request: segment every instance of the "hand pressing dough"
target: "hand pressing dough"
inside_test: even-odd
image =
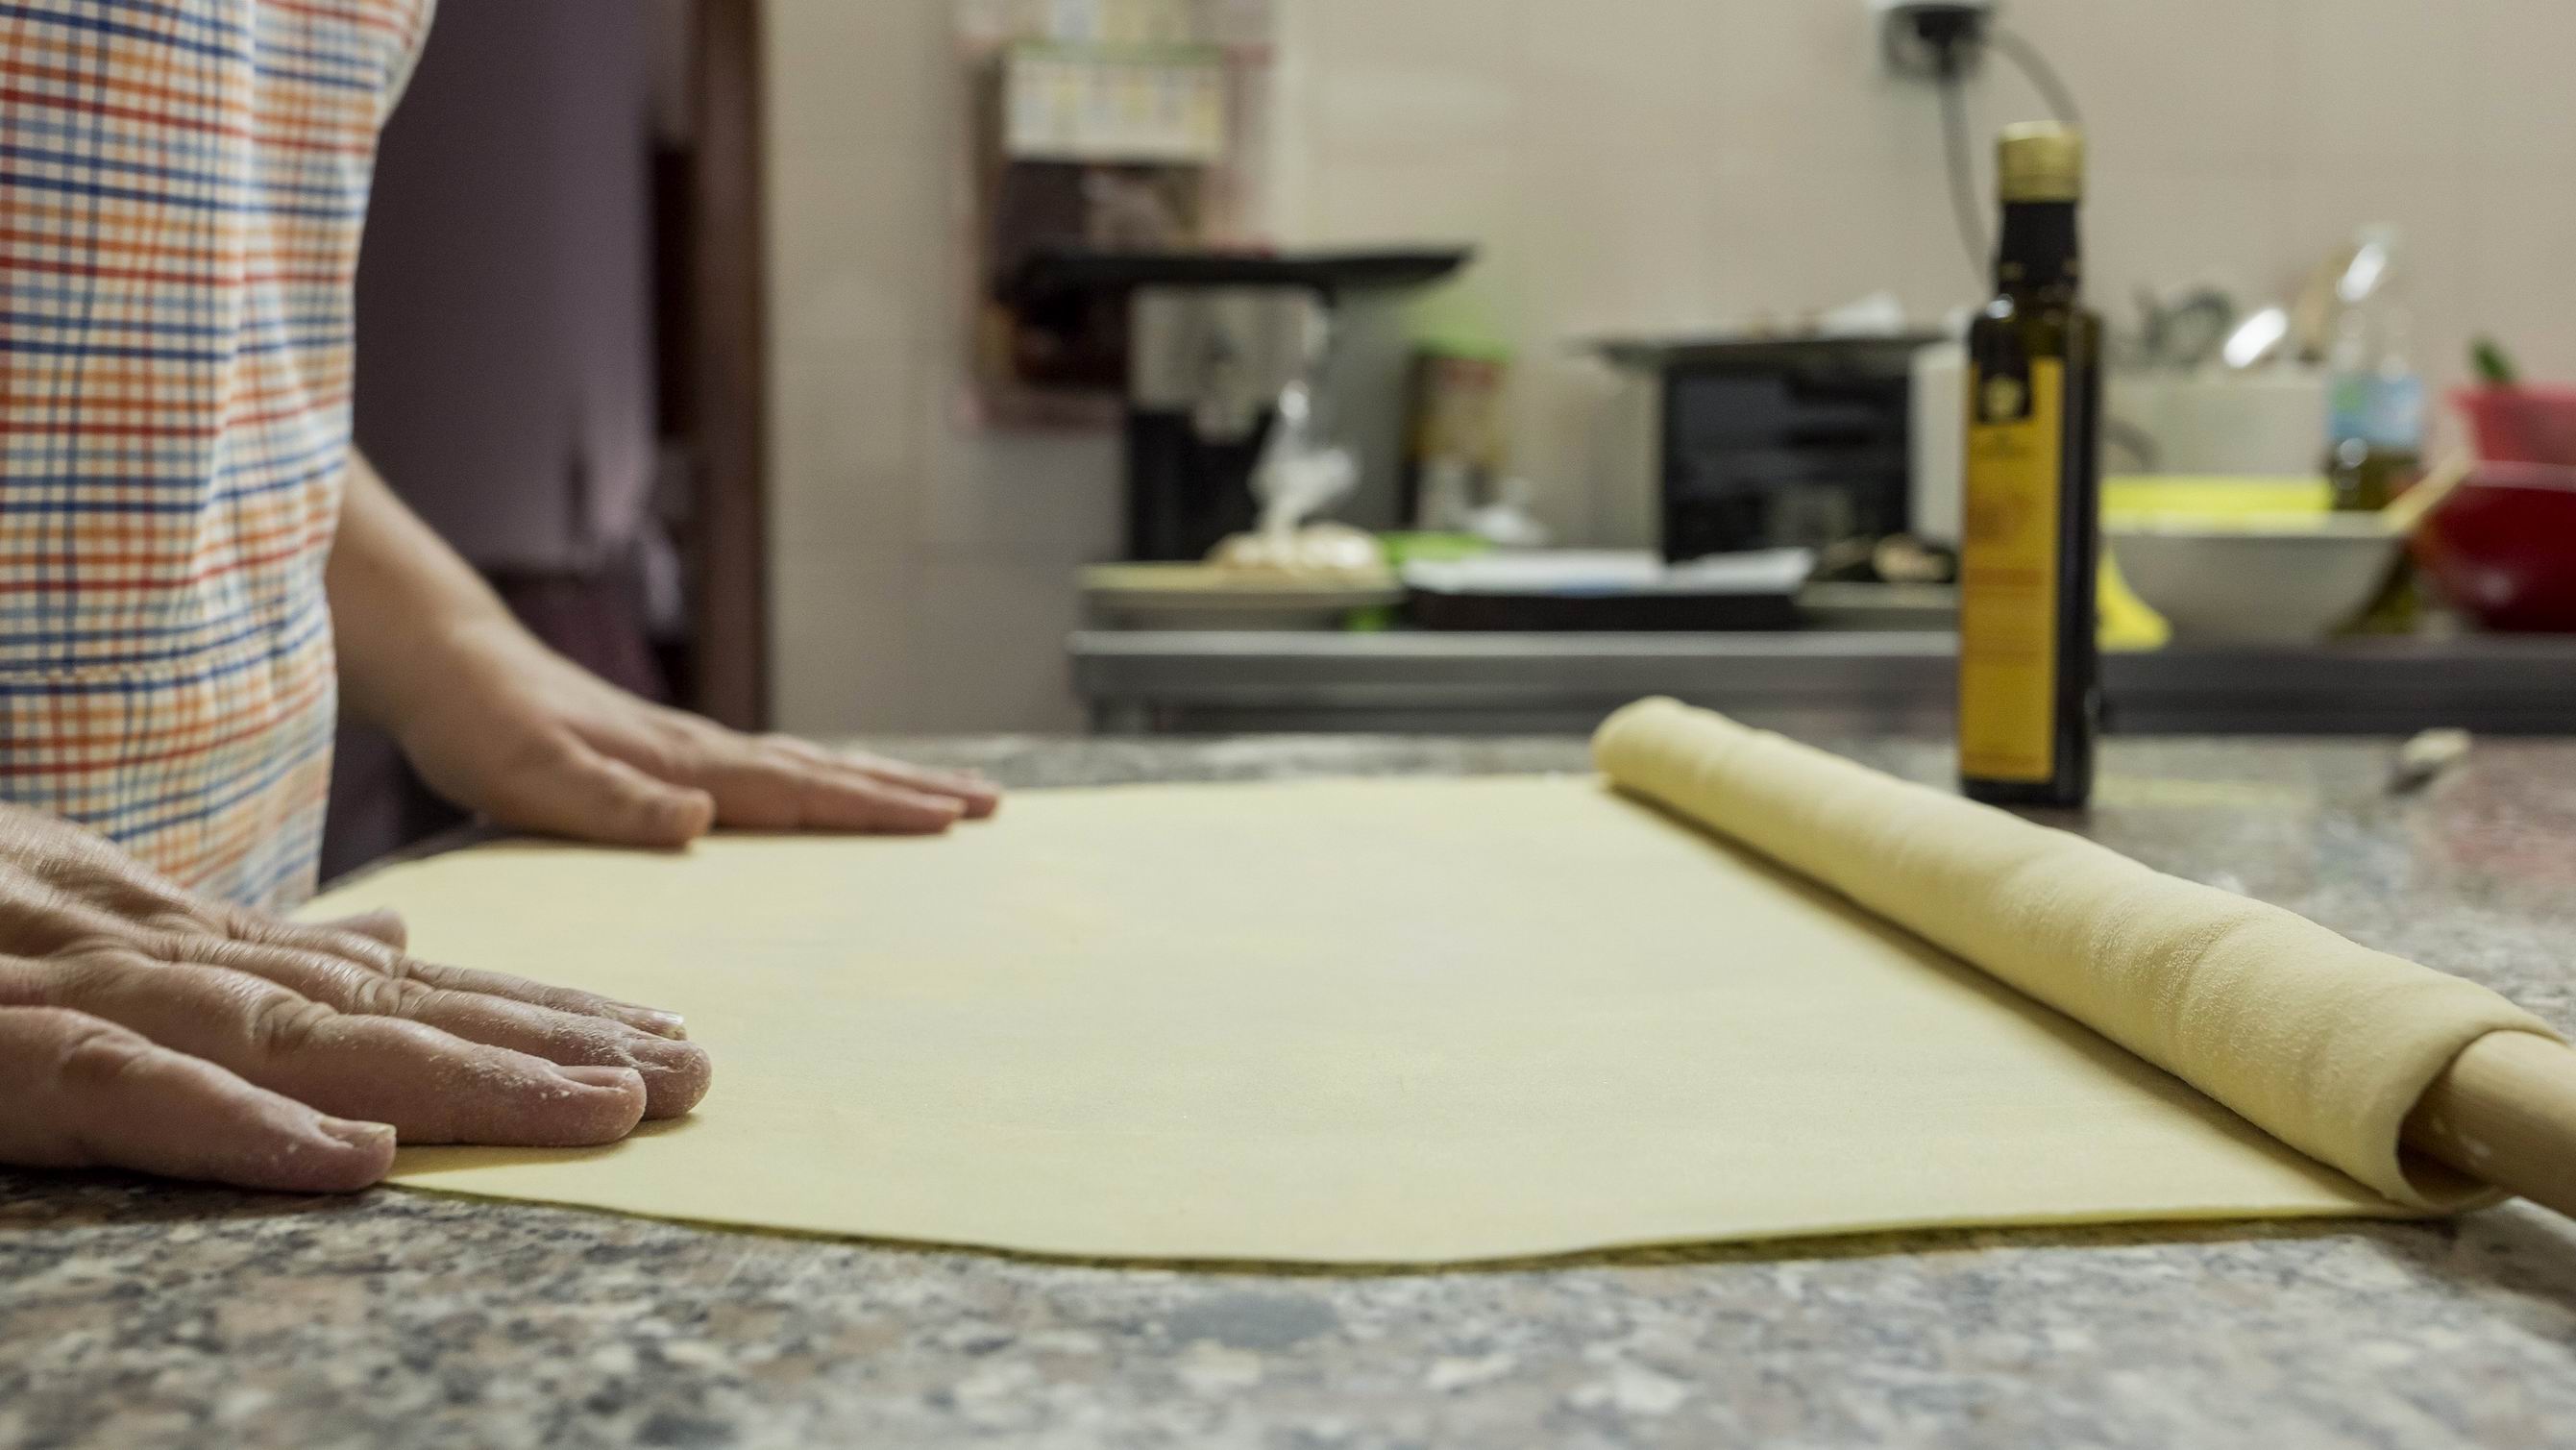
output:
[[[397,1180],[415,1186],[724,1223],[1106,1258],[1394,1263],[1514,1258],[1618,1246],[1919,1227],[2399,1213],[2408,1209],[2280,1143],[2218,1103],[2079,1023],[1727,840],[1590,779],[1513,779],[1143,787],[1033,792],[944,839],[718,838],[671,856],[532,844],[485,847],[383,872],[314,905],[316,916],[398,907],[423,955],[564,981],[684,1012],[717,1063],[714,1090],[696,1116],[599,1151],[406,1149]]]

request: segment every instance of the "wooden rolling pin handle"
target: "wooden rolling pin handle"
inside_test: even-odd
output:
[[[2404,1125],[2404,1142],[2412,1149],[2475,1178],[2570,1216],[2576,1216],[2576,1049],[2533,1033],[2501,1030],[2474,1041],[2428,1089]]]

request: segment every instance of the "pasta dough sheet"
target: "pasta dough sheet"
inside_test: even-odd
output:
[[[314,914],[400,908],[423,955],[563,981],[684,1012],[717,1063],[714,1090],[696,1115],[598,1151],[405,1149],[396,1181],[421,1187],[735,1224],[1105,1258],[1390,1263],[1516,1258],[1619,1246],[1933,1227],[2403,1212],[2078,1023],[1730,843],[1589,779],[1505,779],[1119,787],[1020,794],[997,821],[931,840],[726,837],[671,856],[544,845],[495,845],[392,869],[315,904]]]

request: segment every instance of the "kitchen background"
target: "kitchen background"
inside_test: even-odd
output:
[[[1087,406],[994,386],[996,79],[1004,42],[1179,9],[1211,18],[1239,83],[1209,228],[1219,242],[1297,249],[1456,244],[1474,255],[1448,282],[1342,308],[1346,369],[1375,400],[1373,474],[1390,472],[1408,335],[1459,337],[1512,354],[1498,425],[1530,510],[1560,545],[1652,550],[1659,530],[1650,383],[1578,343],[1610,334],[1711,337],[1788,326],[1871,293],[1919,330],[1988,295],[1958,235],[1936,86],[1890,75],[1866,0],[449,0],[385,141],[360,283],[358,438],[391,479],[557,646],[631,687],[749,723],[823,736],[1083,727],[1583,729],[1619,699],[1665,689],[1741,712],[1787,696],[1827,705],[1817,722],[1939,731],[1952,666],[1928,636],[1712,636],[1606,649],[1587,637],[1282,636],[1254,660],[1234,637],[1090,633],[1080,571],[1131,552],[1117,365]],[[2005,0],[2001,21],[2047,58],[2080,103],[2093,157],[2084,217],[2092,301],[2123,324],[2138,292],[2219,285],[2247,306],[2290,299],[2323,259],[2373,222],[2400,228],[2412,359],[2437,397],[2464,378],[2470,338],[2493,331],[2535,381],[2576,379],[2576,119],[2561,69],[2576,47],[2576,6],[2541,0]],[[2454,650],[2113,657],[2106,666],[2116,727],[2168,729],[2569,728],[2571,656],[2523,637]],[[329,864],[344,868],[450,821],[379,737],[344,737]],[[1975,220],[1990,228],[1993,130],[2049,110],[2020,69],[1989,53],[1962,84]],[[1101,207],[1135,228],[1152,197]]]
[[[1649,544],[1648,484],[1607,445],[1627,404],[1618,376],[1567,344],[1592,333],[1719,331],[1890,291],[1920,323],[1986,295],[1952,229],[1934,88],[1886,75],[1862,0],[1279,0],[1266,185],[1270,230],[1286,245],[1438,239],[1473,243],[1476,261],[1430,309],[1490,331],[1516,351],[1507,425],[1512,456],[1560,543]],[[766,7],[772,324],[772,686],[777,725],[806,732],[1076,728],[1064,643],[1080,616],[1075,569],[1119,553],[1121,450],[1115,428],[1022,431],[980,423],[968,400],[968,83],[953,0],[774,0]],[[2403,228],[2419,363],[2437,394],[2462,377],[2472,332],[2498,330],[2536,377],[2576,377],[2576,115],[2566,100],[2564,58],[2576,52],[2576,8],[2556,0],[2013,0],[2003,19],[2042,50],[2081,101],[2094,159],[2086,217],[2090,293],[2115,313],[2137,287],[2219,282],[2249,300],[2288,293],[2326,251],[2372,221]],[[2018,73],[1991,61],[1967,82],[1980,170],[1994,126],[2046,112]]]

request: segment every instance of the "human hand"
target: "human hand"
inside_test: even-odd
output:
[[[691,714],[646,702],[584,671],[504,617],[478,623],[461,633],[446,663],[392,714],[394,733],[423,779],[448,800],[504,826],[622,845],[669,847],[684,844],[719,824],[754,829],[926,834],[995,812],[1000,793],[979,778],[921,769],[877,757],[831,751],[792,737],[745,735]]]
[[[42,813],[0,806],[0,1163],[40,1167],[116,1167],[262,1189],[354,1192],[386,1174],[397,1142],[579,1147],[623,1138],[643,1119],[685,1114],[707,1090],[710,1063],[672,1015],[511,976],[430,964],[404,954],[401,922],[388,914],[305,927],[189,894],[90,833]]]

